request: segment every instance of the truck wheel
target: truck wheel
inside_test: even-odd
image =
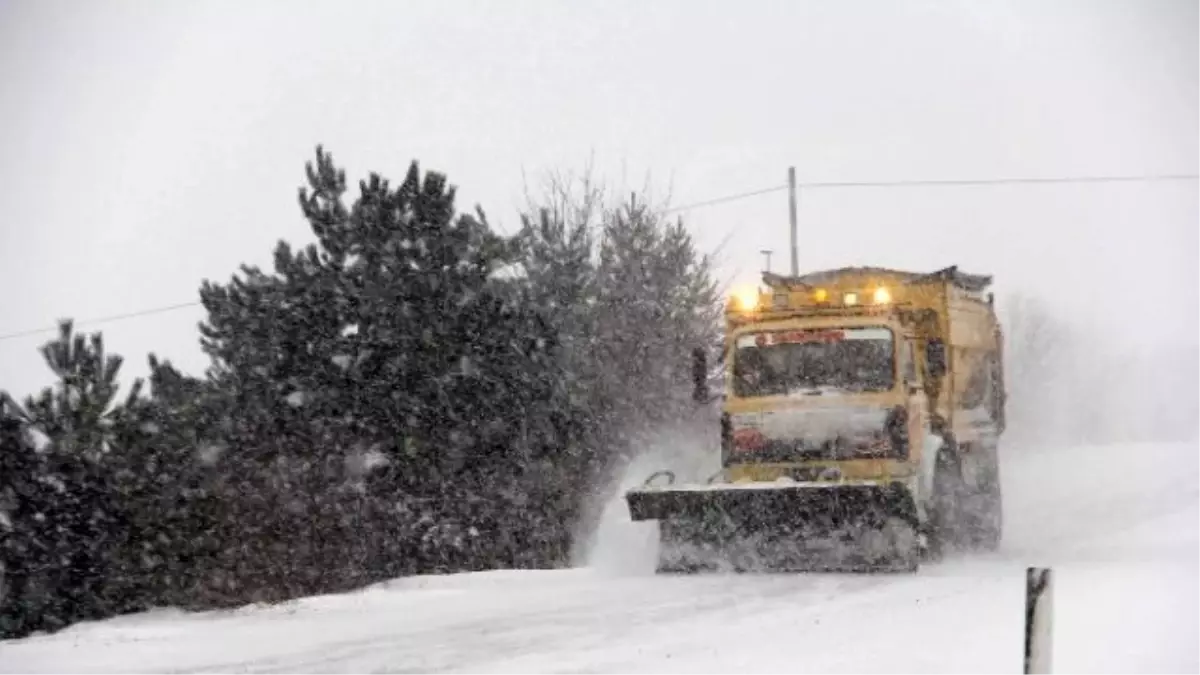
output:
[[[1003,526],[1003,500],[997,465],[984,482],[976,496],[974,509],[972,515],[971,544],[974,549],[991,552],[998,549],[1002,538]]]
[[[939,453],[935,466],[932,500],[929,511],[929,521],[926,534],[928,555],[931,559],[936,560],[944,556],[948,548],[961,546],[965,543],[961,510],[965,501],[965,487],[957,461],[953,454],[944,451]]]

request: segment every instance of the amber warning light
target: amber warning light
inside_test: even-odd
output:
[[[734,298],[739,309],[746,312],[754,311],[758,308],[759,300],[759,289],[752,287],[737,290]]]

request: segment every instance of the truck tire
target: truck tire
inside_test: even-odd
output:
[[[978,550],[990,552],[998,549],[1002,538],[1003,529],[1002,498],[999,484],[989,485],[979,496],[978,503],[980,510],[975,525],[972,529],[971,546]]]
[[[993,447],[988,450],[988,465],[978,490],[973,497],[973,507],[968,514],[971,518],[970,537],[970,544],[973,549],[990,552],[998,549],[1002,538],[1003,528],[1003,502],[997,449]]]
[[[952,441],[948,441],[949,449],[943,449],[936,458],[928,526],[926,536],[928,557],[932,560],[940,560],[949,549],[962,547],[967,543],[964,536],[967,523],[963,521],[962,512],[967,496],[959,464],[953,450]]]

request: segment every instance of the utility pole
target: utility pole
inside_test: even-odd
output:
[[[797,235],[797,190],[795,168],[789,166],[788,173],[789,203],[790,237],[791,273],[793,277],[799,275],[798,268]]]

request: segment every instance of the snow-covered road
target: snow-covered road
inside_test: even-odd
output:
[[[954,558],[911,575],[878,576],[829,574],[656,577],[649,573],[653,552],[645,530],[621,520],[617,509],[597,547],[597,567],[565,571],[488,573],[404,579],[345,595],[311,598],[274,607],[194,614],[164,611],[75,626],[55,635],[0,643],[0,672],[401,672],[458,671],[481,672],[1021,672],[1024,568],[1030,564],[1056,568],[1054,669],[1061,672],[1197,672],[1200,668],[1200,536],[1199,446],[1192,444],[1083,447],[1047,452],[1010,453],[1005,465],[1007,538],[999,554]]]

